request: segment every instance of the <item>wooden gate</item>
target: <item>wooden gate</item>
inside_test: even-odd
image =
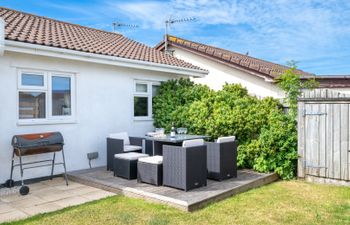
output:
[[[298,177],[305,177],[310,176],[350,181],[350,148],[349,144],[350,136],[350,129],[349,125],[350,115],[349,111],[350,101],[350,96],[345,94],[325,89],[318,89],[311,91],[304,91],[298,103],[298,152],[299,156],[298,165]]]

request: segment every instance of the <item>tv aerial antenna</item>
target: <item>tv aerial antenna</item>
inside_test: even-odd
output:
[[[169,19],[165,20],[165,33],[164,37],[165,49],[165,53],[169,53],[168,50],[168,37],[167,39],[169,29],[171,25],[177,23],[192,22],[197,20],[197,18],[193,17],[189,17],[177,19],[172,19],[170,16]]]
[[[136,28],[140,27],[139,26],[135,24],[128,24],[117,22],[113,22],[112,24],[113,28],[113,32],[116,32],[117,29],[121,27]]]

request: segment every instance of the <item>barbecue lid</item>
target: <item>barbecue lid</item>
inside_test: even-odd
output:
[[[40,133],[30,134],[14,135],[12,139],[12,147],[23,148],[37,147],[51,145],[64,144],[64,140],[62,134],[59,132],[49,132],[47,133]]]

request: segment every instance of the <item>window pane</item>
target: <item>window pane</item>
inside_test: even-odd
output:
[[[157,94],[158,96],[160,86],[156,85],[152,85],[152,112],[153,114],[153,110],[154,98]]]
[[[152,97],[156,96],[159,92],[160,86],[158,85],[152,85]]]
[[[43,75],[39,75],[23,73],[21,76],[21,84],[24,86],[44,86],[44,77]]]
[[[30,119],[41,118],[45,118],[45,93],[39,92],[19,92],[19,118],[22,119]]]
[[[53,76],[52,79],[52,115],[54,116],[71,115],[71,78],[67,77],[63,77]]]
[[[140,116],[148,116],[148,97],[134,97],[134,115],[135,117]]]
[[[147,93],[148,89],[147,88],[147,84],[143,84],[137,83],[136,86],[136,92],[138,92]]]

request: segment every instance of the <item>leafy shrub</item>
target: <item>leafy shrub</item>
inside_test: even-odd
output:
[[[287,116],[280,113],[272,113],[269,117],[269,125],[264,127],[262,129],[258,138],[245,145],[240,145],[240,154],[238,156],[239,165],[250,168],[253,168],[260,172],[275,171],[284,179],[290,179],[295,176],[297,155],[297,136],[295,120],[292,120]]]
[[[155,127],[162,127],[169,131],[173,122],[174,122],[177,127],[187,125],[184,120],[186,118],[180,116],[194,101],[198,101],[202,99],[207,98],[213,93],[207,86],[196,85],[188,79],[178,79],[176,80],[172,80],[162,83],[159,90],[159,95],[155,96],[153,100],[153,110],[155,122]]]
[[[211,139],[215,139],[220,136],[235,135],[239,143],[238,156],[238,166],[245,168],[252,168],[260,172],[266,172],[275,171],[284,179],[290,179],[295,176],[295,172],[297,155],[296,151],[297,147],[296,122],[290,115],[286,115],[280,102],[272,98],[257,99],[257,98],[249,95],[247,90],[238,84],[227,84],[223,86],[222,90],[216,92],[203,85],[195,84],[187,79],[181,79],[164,82],[161,86],[159,93],[154,99],[154,125],[157,127],[164,127],[168,132],[173,122],[178,127],[184,126],[188,128],[190,133],[210,135]]]
[[[286,98],[284,100],[287,105],[289,105],[290,110],[289,111],[290,116],[296,118],[297,114],[297,109],[298,97],[300,96],[302,89],[312,89],[316,88],[320,85],[319,84],[315,79],[315,77],[312,77],[306,80],[301,80],[301,76],[297,71],[296,61],[291,61],[289,62],[287,62],[287,63],[289,67],[285,72],[279,75],[276,79],[278,87],[282,89],[285,93],[286,94]]]

